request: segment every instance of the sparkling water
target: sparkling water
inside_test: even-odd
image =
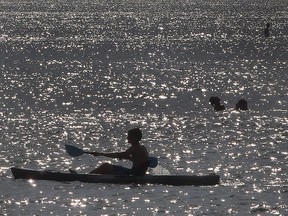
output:
[[[258,0],[245,1],[167,0],[106,1],[102,0],[40,1],[5,0],[0,3],[0,62],[0,143],[1,215],[214,215],[288,215],[288,190],[287,163],[288,157],[287,48],[288,22],[287,1],[275,0],[268,1]],[[143,143],[152,155],[159,158],[159,166],[148,172],[152,174],[201,175],[215,173],[221,176],[221,185],[210,187],[151,185],[128,185],[73,183],[45,181],[12,180],[11,166],[67,172],[70,167],[84,173],[106,161],[130,167],[131,163],[102,157],[97,158],[87,155],[76,158],[69,157],[63,146],[68,143],[86,150],[109,151],[125,151],[129,146],[126,139],[128,129],[139,126],[143,132]],[[215,112],[209,102],[210,96],[218,96],[226,111]],[[235,104],[242,98],[248,102],[249,111],[235,111]],[[270,23],[270,37],[264,37],[265,23]]]

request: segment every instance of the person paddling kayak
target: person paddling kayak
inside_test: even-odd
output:
[[[103,156],[111,158],[126,159],[127,159],[133,162],[132,168],[127,168],[122,166],[105,163],[101,165],[89,173],[98,174],[110,174],[127,175],[144,176],[148,168],[148,152],[146,148],[142,144],[141,146],[140,141],[142,138],[142,133],[140,129],[138,128],[133,128],[128,131],[128,137],[127,135],[128,143],[132,144],[131,145],[127,150],[123,152],[103,153],[95,151],[96,152],[91,152],[90,154],[96,157],[97,156]]]

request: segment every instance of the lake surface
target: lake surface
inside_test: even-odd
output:
[[[6,0],[0,2],[0,143],[1,215],[288,215],[288,110],[288,60],[287,49],[288,22],[287,1],[276,0],[268,1],[257,0],[245,1],[163,0],[103,1],[99,0],[69,1],[34,1]],[[160,166],[148,171],[153,174],[178,174],[201,175],[215,173],[221,176],[221,185],[210,187],[151,185],[127,185],[71,183],[40,181],[14,180],[10,170],[13,166],[37,169],[43,169],[67,172],[70,167],[84,173],[105,162],[118,163],[125,166],[130,166],[129,162],[113,160],[102,157],[97,158],[86,155],[76,158],[69,157],[63,146],[68,143],[87,150],[110,151],[123,151],[129,147],[126,138],[128,129],[139,126],[143,132],[143,144],[148,148],[151,155],[158,157]],[[209,103],[210,96],[218,96],[227,110],[216,113]],[[248,101],[248,111],[235,111],[235,104],[242,98]],[[266,22],[271,24],[270,37],[263,36]]]

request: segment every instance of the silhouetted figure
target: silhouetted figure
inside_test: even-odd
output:
[[[247,101],[243,99],[241,99],[237,102],[236,107],[235,109],[238,110],[248,110],[248,108]]]
[[[220,104],[220,98],[218,97],[210,97],[209,101],[214,108],[215,111],[221,111],[225,110],[225,106]]]
[[[132,168],[128,168],[121,166],[108,163],[104,163],[97,168],[90,172],[94,174],[110,174],[127,175],[144,176],[148,168],[148,151],[144,146],[139,143],[142,138],[142,131],[138,128],[133,128],[128,131],[127,142],[132,145],[125,151],[119,152],[113,152],[103,153],[95,151],[88,153],[96,157],[99,156],[103,156],[111,158],[117,158],[121,160],[124,159],[130,160],[133,164]]]
[[[270,25],[268,22],[266,25],[266,29],[265,27],[264,32],[265,37],[269,37],[270,35]]]

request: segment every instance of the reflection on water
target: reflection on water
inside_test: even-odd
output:
[[[200,215],[246,214],[285,214],[286,209],[287,183],[287,72],[286,42],[287,38],[287,17],[283,10],[288,4],[275,0],[265,4],[257,0],[252,3],[232,1],[228,4],[224,1],[181,1],[176,4],[171,1],[135,1],[133,5],[126,2],[82,1],[65,2],[46,1],[20,2],[16,0],[11,2],[0,2],[0,47],[1,51],[0,78],[0,124],[1,192],[2,213],[8,215],[76,214],[81,215],[92,214],[96,211],[100,214],[133,214]],[[66,171],[72,167],[82,172],[87,172],[104,161],[118,162],[104,158],[96,158],[86,155],[72,159],[65,153],[64,144],[69,143],[87,150],[121,151],[127,148],[126,134],[128,129],[138,125],[144,132],[143,142],[153,155],[159,157],[160,165],[150,172],[154,174],[199,174],[216,173],[221,176],[221,185],[214,187],[173,187],[158,185],[135,186],[95,185],[86,184],[12,180],[9,168],[15,166]],[[210,96],[219,96],[227,110],[215,113],[209,103]],[[267,17],[273,19],[271,38],[264,38],[262,33]],[[242,98],[248,101],[249,112],[238,112],[234,110],[236,102]],[[119,161],[124,165],[129,166],[123,161]]]

